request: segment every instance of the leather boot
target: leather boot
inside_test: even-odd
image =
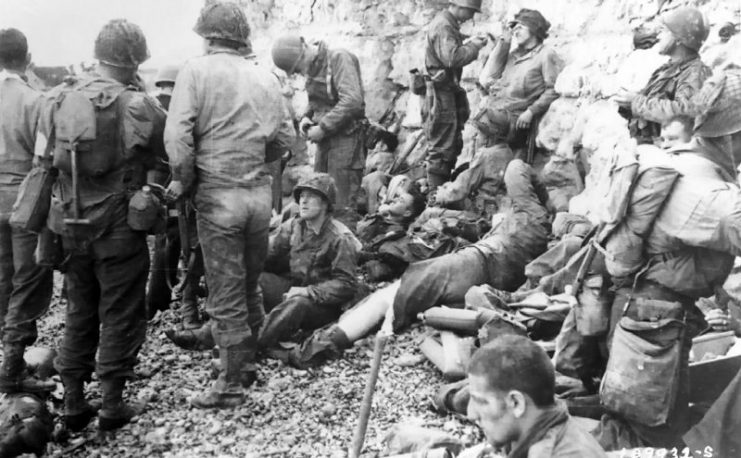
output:
[[[7,393],[17,393],[21,392],[30,393],[36,393],[49,392],[56,389],[56,383],[48,379],[39,379],[27,373],[24,358],[25,345],[17,343],[5,343],[3,349],[4,349],[2,366],[0,366],[0,392]]]
[[[289,350],[287,356],[287,363],[296,368],[303,370],[319,366],[325,363],[329,360],[339,358],[346,349],[352,347],[352,343],[343,330],[336,325],[333,325],[328,328],[317,331],[313,334],[300,345]]]
[[[85,400],[84,391],[84,382],[80,379],[69,377],[62,377],[62,381],[64,386],[64,409],[63,418],[66,429],[76,432],[83,430],[88,424],[92,418],[96,416],[101,407],[99,402],[93,403],[89,403]]]
[[[221,363],[221,371],[217,379],[209,390],[203,394],[191,399],[191,403],[194,407],[203,409],[208,408],[233,408],[244,403],[244,393],[242,385],[242,368],[252,353],[245,341],[241,344],[224,348],[220,348],[219,355]]]
[[[146,408],[146,404],[142,402],[127,403],[123,401],[123,392],[125,385],[125,379],[121,378],[101,379],[102,397],[102,407],[98,415],[99,419],[99,429],[105,431],[112,430],[120,428],[130,422],[131,419],[143,413]]]
[[[201,351],[213,349],[215,345],[211,331],[211,324],[208,322],[196,329],[187,329],[179,330],[174,328],[165,331],[166,336],[175,344],[182,349],[193,351]]]

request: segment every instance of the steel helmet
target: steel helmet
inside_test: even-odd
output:
[[[160,68],[155,78],[154,83],[156,87],[161,87],[167,84],[175,85],[174,84],[180,69],[180,65],[167,65]]]
[[[481,13],[482,0],[450,0],[449,3],[458,6],[467,8],[472,9],[477,12]]]
[[[328,173],[314,173],[308,177],[301,180],[295,187],[293,191],[294,198],[297,203],[299,202],[300,195],[303,190],[308,190],[313,191],[321,195],[329,205],[329,211],[333,208],[336,202],[336,187],[334,179]]]
[[[274,42],[271,52],[273,61],[276,66],[284,71],[289,75],[293,73],[298,65],[305,51],[304,42],[303,38],[297,35],[283,35]]]
[[[661,19],[663,23],[671,32],[676,38],[678,42],[691,49],[698,51],[708,36],[709,32],[708,21],[702,13],[698,9],[689,7],[681,7],[663,15]]]
[[[231,41],[245,45],[249,45],[250,28],[245,14],[241,7],[235,3],[231,2],[212,2],[203,7],[196,24],[193,30],[202,37],[208,39],[219,39]]]
[[[150,57],[145,37],[140,27],[124,19],[114,19],[104,25],[95,41],[94,50],[94,57],[101,62],[108,65],[124,68],[136,68]]]

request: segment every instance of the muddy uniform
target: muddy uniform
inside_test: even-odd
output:
[[[460,25],[450,11],[446,10],[439,13],[431,24],[426,38],[425,65],[427,72],[433,80],[432,84],[428,84],[423,111],[425,133],[428,143],[427,159],[428,163],[428,174],[432,176],[433,188],[448,180],[463,146],[462,132],[465,122],[469,119],[470,111],[466,91],[460,87],[462,68],[477,59],[480,48],[475,43],[463,44],[464,37],[460,31]]]
[[[725,281],[733,265],[734,256],[741,254],[741,238],[739,234],[739,190],[736,185],[725,182],[714,163],[696,154],[685,152],[672,159],[673,166],[681,173],[647,234],[641,238],[632,235],[633,228],[644,226],[640,221],[648,216],[629,208],[626,219],[608,240],[606,247],[612,259],[634,259],[626,254],[630,249],[641,255],[637,273],[615,277],[620,264],[607,262],[608,271],[613,275],[616,294],[612,309],[611,328],[612,347],[610,358],[624,356],[624,345],[616,351],[617,327],[623,326],[621,319],[629,318],[638,323],[651,320],[651,333],[638,333],[644,343],[655,349],[679,342],[677,367],[669,377],[635,377],[638,384],[631,389],[630,399],[611,394],[608,410],[613,412],[602,418],[601,428],[595,431],[602,446],[607,450],[644,446],[671,447],[682,444],[681,436],[688,428],[688,414],[689,378],[688,361],[692,338],[706,327],[703,316],[694,304],[698,298],[711,296]],[[668,316],[684,323],[678,337],[676,326],[656,324]],[[636,402],[644,410],[640,420],[629,418],[624,409],[634,413],[637,407],[629,405]],[[657,392],[677,394],[663,402],[649,394]],[[657,372],[663,370],[666,360],[651,360]],[[613,253],[611,246],[620,248]]]
[[[358,59],[354,54],[342,49],[328,49],[325,43],[320,42],[317,56],[310,66],[306,80],[306,89],[309,100],[308,111],[304,115],[320,126],[325,134],[324,138],[318,143],[314,167],[315,172],[328,172],[334,179],[338,190],[336,207],[339,213],[348,207],[355,207],[361,183],[366,152],[364,143],[362,122],[365,118],[364,92]]]
[[[510,205],[501,211],[500,218],[488,235],[476,243],[441,257],[411,264],[401,279],[401,284],[394,300],[395,319],[394,328],[398,330],[407,325],[418,313],[435,306],[443,304],[451,306],[462,305],[465,294],[470,287],[486,283],[498,289],[515,290],[525,279],[523,271],[526,264],[545,251],[550,228],[548,213],[537,195],[534,187],[531,167],[520,160],[512,160],[505,173],[504,180]]]
[[[30,87],[19,75],[3,70],[0,74],[0,333],[6,343],[22,343],[29,346],[36,340],[37,334],[35,321],[48,309],[52,290],[52,271],[35,265],[34,256],[38,235],[20,229],[10,228],[9,219],[22,179],[31,170],[37,129],[42,105],[42,95]]]
[[[93,369],[101,380],[118,380],[132,378],[138,352],[145,338],[146,323],[145,308],[145,290],[149,266],[149,254],[146,241],[146,232],[133,230],[127,223],[128,202],[131,195],[146,183],[146,171],[161,168],[166,172],[166,157],[162,143],[165,114],[157,102],[133,86],[125,86],[117,81],[92,75],[67,86],[57,88],[58,92],[78,91],[97,105],[97,110],[115,110],[115,120],[104,123],[98,120],[97,137],[90,149],[78,146],[80,217],[90,220],[90,225],[66,224],[64,218],[74,218],[72,177],[69,168],[62,166],[54,188],[48,225],[54,232],[61,234],[66,255],[66,276],[69,298],[64,336],[55,365],[64,379],[89,380]],[[58,120],[52,108],[48,119],[50,143],[54,141]],[[102,162],[109,164],[109,170],[91,175],[86,169]],[[55,165],[66,145],[57,138],[55,149]]]
[[[282,224],[270,245],[270,253],[267,264],[275,273],[263,273],[260,282],[264,292],[266,308],[270,310],[260,335],[261,346],[271,346],[280,341],[290,338],[297,329],[313,330],[337,319],[342,312],[341,307],[355,296],[357,259],[360,243],[343,224],[329,216],[317,234],[297,217]],[[306,287],[307,295],[293,296],[284,301],[281,297],[293,286]]]
[[[192,190],[194,205],[197,211],[197,227],[205,264],[209,295],[205,309],[215,324],[211,327],[215,343],[221,347],[234,347],[254,338],[264,316],[262,300],[257,281],[267,253],[268,231],[272,200],[269,173],[265,166],[267,150],[286,151],[295,139],[295,130],[277,79],[253,60],[246,59],[235,50],[219,49],[187,62],[178,75],[169,110],[165,138],[174,180],[182,182],[185,188]]]

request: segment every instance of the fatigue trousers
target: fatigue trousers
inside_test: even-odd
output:
[[[68,256],[66,276],[68,292],[68,300],[64,334],[54,366],[63,378],[87,381],[94,369],[100,379],[133,379],[138,352],[145,339],[146,325],[145,291],[149,267],[149,255],[144,232],[132,231],[123,221],[100,237],[81,248],[69,239],[63,237],[63,246]]]
[[[285,300],[281,298],[292,286],[291,281],[283,277],[269,273],[262,273],[260,283],[264,292],[269,312],[260,333],[259,342],[262,347],[269,347],[274,346],[280,341],[289,339],[299,330],[311,331],[326,325],[338,319],[341,314],[342,308],[338,305],[319,304],[307,296],[293,296]]]
[[[616,325],[622,315],[626,303],[630,297],[652,299],[682,303],[686,312],[686,327],[680,353],[680,366],[677,380],[666,380],[667,384],[678,383],[677,395],[667,423],[659,426],[648,426],[625,420],[618,415],[610,413],[603,415],[599,426],[593,433],[602,447],[608,451],[639,447],[683,447],[683,442],[681,436],[689,429],[689,354],[692,344],[692,340],[706,325],[701,312],[693,305],[695,301],[651,282],[643,282],[634,289],[627,287],[618,289],[613,304],[608,342],[610,341]],[[626,315],[638,320],[637,307],[633,301]]]
[[[34,256],[38,238],[37,234],[11,227],[9,223],[9,213],[0,213],[0,335],[5,343],[18,343],[27,346],[33,344],[37,337],[36,321],[48,310],[52,293],[53,273],[51,269],[37,265]]]
[[[428,185],[433,189],[450,179],[450,175],[463,148],[463,141],[462,132],[468,116],[462,117],[462,111],[468,111],[468,104],[465,92],[461,89],[452,89],[437,88],[433,91],[428,90],[423,108],[424,120],[424,129],[428,145],[427,159]]]
[[[327,173],[334,179],[337,190],[335,209],[335,216],[344,212],[356,210],[360,192],[365,158],[365,148],[363,144],[363,136],[360,128],[348,134],[338,133],[321,141],[317,145],[314,167],[314,171]]]
[[[264,316],[262,295],[258,282],[259,276],[263,269],[268,250],[268,234],[272,200],[270,184],[246,188],[232,187],[209,187],[201,183],[195,195],[194,202],[197,213],[198,234],[202,249],[209,294],[206,304],[206,310],[212,321],[211,329],[215,344],[222,348],[236,346],[247,340],[254,340]]]

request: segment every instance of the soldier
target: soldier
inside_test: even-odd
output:
[[[34,256],[38,235],[9,225],[9,217],[23,178],[32,168],[36,134],[42,106],[42,95],[27,84],[24,74],[30,59],[25,34],[15,29],[0,30],[0,65],[3,69],[0,73],[0,334],[3,340],[3,361],[0,370],[0,392],[35,392],[54,389],[55,383],[32,378],[26,374],[23,356],[25,347],[34,343],[37,337],[36,320],[48,309],[52,291],[52,270],[35,265]]]
[[[479,52],[486,45],[486,39],[477,37],[464,44],[464,37],[460,31],[460,25],[473,18],[474,14],[481,11],[482,0],[451,0],[447,9],[439,13],[430,26],[426,37],[425,66],[432,84],[427,84],[424,111],[426,115],[424,122],[425,133],[428,142],[427,163],[428,184],[431,190],[448,180],[463,147],[462,130],[470,114],[466,92],[460,85],[462,67],[476,60]]]
[[[554,88],[557,77],[564,67],[563,61],[553,49],[543,43],[548,36],[550,24],[538,10],[521,9],[505,29],[500,40],[492,51],[480,76],[479,82],[490,94],[485,110],[490,118],[502,118],[503,122],[494,122],[492,126],[476,117],[476,124],[485,134],[486,141],[497,140],[496,136],[502,136],[508,139],[511,146],[517,148],[524,146],[539,119],[547,112],[551,103],[559,97]],[[513,35],[516,41],[516,47],[510,52]]]
[[[169,105],[177,76],[180,66],[178,65],[169,65],[161,67],[157,74],[154,83],[158,90],[156,97],[160,102],[165,110],[169,110]]]
[[[45,132],[54,151],[54,164],[59,173],[53,192],[48,224],[54,232],[61,235],[66,258],[66,277],[69,297],[64,334],[55,363],[65,388],[64,415],[69,430],[83,429],[96,411],[85,401],[83,386],[95,369],[101,384],[102,407],[98,415],[100,430],[109,430],[121,427],[144,410],[144,404],[123,402],[123,391],[127,379],[133,378],[138,352],[146,337],[145,293],[149,264],[146,232],[157,224],[156,219],[133,220],[134,211],[129,211],[131,196],[151,179],[152,171],[166,172],[166,157],[162,143],[165,114],[156,100],[145,94],[138,84],[137,67],[149,57],[146,40],[139,26],[119,18],[104,25],[95,41],[94,53],[98,63],[96,71],[58,87],[51,94],[54,100],[45,119]],[[156,216],[157,203],[147,198],[147,206]],[[82,115],[87,112],[93,114],[91,120]],[[144,199],[147,194],[140,192],[138,199]],[[73,111],[80,116],[68,116]]]
[[[329,173],[335,181],[338,190],[335,215],[343,219],[346,212],[352,214],[357,205],[366,153],[364,141],[365,99],[359,63],[355,55],[344,49],[329,49],[325,42],[306,43],[301,36],[287,35],[277,39],[272,48],[273,63],[288,74],[298,73],[306,76],[306,89],[309,100],[308,111],[300,118],[300,129],[309,141],[316,143],[317,149],[314,166],[315,172]]]
[[[273,347],[280,341],[289,339],[299,329],[312,330],[325,325],[337,319],[341,313],[341,307],[354,297],[356,286],[355,274],[360,243],[345,225],[332,217],[337,191],[330,175],[323,173],[317,173],[298,184],[294,189],[294,198],[299,206],[298,216],[284,223],[271,241],[268,259],[268,266],[289,266],[289,272],[279,272],[285,275],[264,272],[261,278],[261,284],[265,293],[266,308],[270,310],[260,334],[260,345],[267,348]]]
[[[242,367],[254,359],[256,351],[256,334],[264,317],[262,295],[257,282],[266,258],[272,198],[269,174],[264,164],[280,157],[292,144],[295,138],[295,130],[277,78],[254,60],[244,57],[250,50],[250,28],[243,10],[236,3],[210,3],[202,9],[194,31],[204,38],[206,55],[188,60],[178,75],[170,106],[165,135],[173,177],[167,191],[168,197],[179,198],[188,192],[197,211],[197,227],[204,258],[209,295],[205,308],[212,321],[198,330],[198,334],[218,345],[221,364],[220,376],[211,389],[191,400],[194,406],[200,408],[230,408],[244,403],[244,393],[240,381]]]
[[[704,82],[713,72],[700,60],[699,51],[709,32],[707,20],[698,9],[687,7],[681,7],[661,16],[662,27],[657,45],[661,54],[669,56],[669,61],[654,72],[646,86],[638,94],[622,90],[615,98],[625,112],[629,114],[629,127],[632,135],[640,144],[655,143],[659,136],[661,124],[675,116],[689,114],[692,106],[691,101],[694,95],[699,92]]]
[[[535,343],[526,337],[507,335],[495,339],[476,351],[468,367],[468,379],[470,390],[470,400],[468,404],[468,418],[479,425],[492,446],[505,448],[508,457],[583,457],[594,458],[607,456],[593,437],[570,417],[566,407],[555,399],[555,370],[547,354]]]

